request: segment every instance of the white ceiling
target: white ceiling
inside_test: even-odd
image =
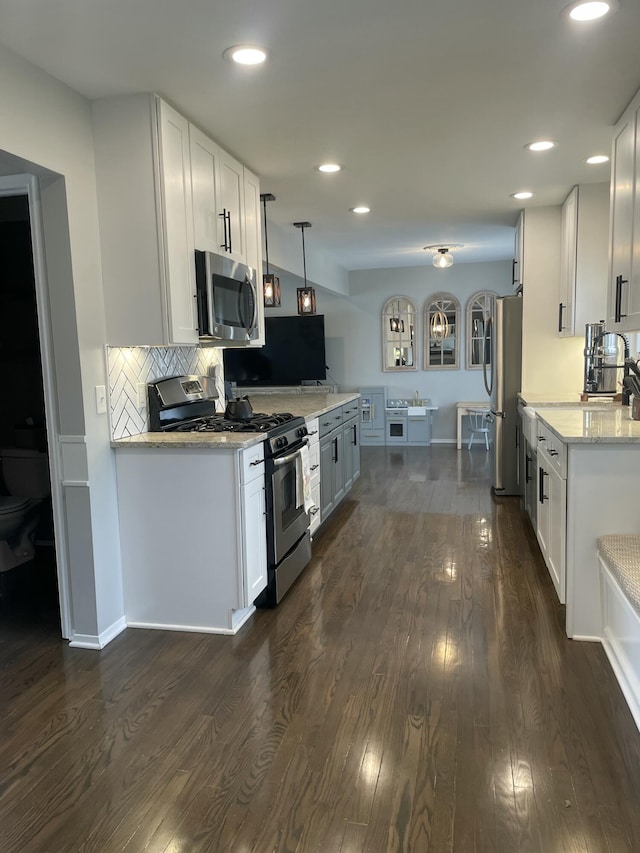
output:
[[[134,91],[158,91],[260,176],[262,191],[277,195],[268,208],[268,219],[289,228],[297,220],[309,220],[314,228],[304,236],[308,247],[324,248],[347,269],[415,265],[431,262],[421,247],[431,243],[462,242],[456,262],[507,259],[513,255],[513,227],[521,205],[560,204],[573,184],[609,180],[609,167],[585,165],[586,156],[609,151],[611,127],[640,85],[640,2],[620,0],[620,9],[605,20],[579,25],[565,18],[562,0],[227,0],[27,0],[0,0],[0,41],[89,98]],[[260,43],[271,53],[266,66],[242,69],[221,58],[225,48],[237,43]],[[526,142],[550,137],[559,143],[551,153],[534,154],[522,149]],[[327,159],[345,164],[343,173],[322,176],[312,167]],[[524,188],[536,192],[531,202],[515,202],[508,194]],[[373,210],[367,217],[356,217],[347,209],[366,202]]]

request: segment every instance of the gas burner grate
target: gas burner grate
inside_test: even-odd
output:
[[[242,420],[227,418],[223,415],[205,417],[177,426],[174,431],[219,432],[267,432],[293,419],[294,415],[287,413],[278,413],[270,414],[256,413],[250,419]]]

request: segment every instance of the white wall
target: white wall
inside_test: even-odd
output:
[[[0,149],[35,165],[32,169],[3,155],[0,162],[3,175],[18,171],[39,173],[39,166],[63,178],[49,182],[43,192],[43,212],[50,276],[56,279],[55,295],[58,300],[52,307],[54,352],[70,365],[69,375],[59,375],[59,427],[66,432],[86,435],[86,444],[80,446],[86,454],[87,485],[65,495],[65,507],[70,547],[70,568],[73,634],[93,638],[110,633],[123,617],[123,608],[114,466],[106,415],[96,415],[94,386],[106,384],[105,329],[90,103],[56,80],[0,46],[0,113],[5,117],[0,134]],[[61,216],[69,221],[54,234],[52,223]],[[61,286],[62,279],[72,280],[72,290]]]
[[[433,439],[455,440],[456,422],[455,403],[460,400],[479,401],[487,398],[480,369],[465,370],[466,303],[470,295],[480,290],[491,290],[500,295],[511,293],[511,261],[473,264],[456,264],[448,270],[437,270],[431,266],[355,271],[349,274],[349,296],[341,296],[316,287],[317,313],[325,315],[326,355],[329,369],[327,381],[334,380],[342,390],[355,390],[364,385],[383,385],[387,387],[389,398],[414,396],[417,390],[420,397],[428,397],[440,408],[433,421]],[[451,292],[461,303],[460,368],[455,370],[421,370],[423,351],[422,346],[423,328],[422,311],[430,296],[441,291]],[[404,373],[382,371],[381,330],[381,311],[386,300],[392,295],[404,295],[411,299],[419,312],[417,334],[417,370]],[[295,288],[301,283],[292,277],[281,277],[283,303],[281,309],[266,309],[266,315],[296,314]]]

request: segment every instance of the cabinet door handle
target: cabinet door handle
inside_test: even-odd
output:
[[[544,477],[548,476],[546,471],[541,467],[539,469],[539,501],[541,505],[549,497],[544,494]]]
[[[223,231],[224,243],[219,246],[230,253],[232,249],[231,244],[231,222],[230,220],[231,214],[225,207],[222,212],[218,215],[223,218]]]
[[[525,461],[525,482],[528,483],[533,479],[530,475],[530,465],[532,461],[532,457],[528,454],[526,454]]]
[[[559,334],[564,329],[563,322],[563,313],[565,306],[563,303],[559,303],[558,329]]]
[[[540,435],[538,435],[538,441],[541,442],[545,441],[546,440],[544,436]]]
[[[516,269],[517,263],[518,263],[516,259],[512,259],[512,286],[515,286],[517,282],[516,275]]]
[[[339,462],[338,461],[338,439],[337,437],[333,439],[335,454],[334,458],[331,460],[335,463]]]
[[[311,507],[309,511],[309,515],[314,516],[320,511],[319,507],[318,507],[314,505],[314,506]]]
[[[314,471],[314,470],[318,469],[319,465],[317,464],[310,466],[310,471]]]
[[[623,284],[628,284],[628,280],[624,279],[621,274],[616,277],[615,311],[615,316],[614,318],[615,322],[620,322],[621,319],[628,315],[622,313],[621,309],[622,293],[622,288]]]
[[[352,428],[353,430],[353,446],[357,446],[357,428],[355,424],[354,424]]]
[[[318,430],[316,430],[309,432],[308,435],[311,436],[318,434]]]
[[[548,451],[550,456],[554,457],[558,455],[558,451],[554,449],[551,449]]]

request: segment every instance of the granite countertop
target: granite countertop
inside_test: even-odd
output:
[[[618,404],[607,406],[600,404],[599,408],[585,404],[580,407],[574,406],[563,408],[559,406],[536,406],[537,417],[560,439],[568,444],[577,443],[606,444],[613,443],[640,444],[640,421],[630,419],[630,407],[625,407]]]
[[[619,402],[613,402],[611,397],[593,398],[586,402],[580,400],[581,392],[560,395],[536,393],[518,392],[518,399],[523,405],[535,408],[546,407],[574,407],[584,409],[607,406],[616,407],[620,406]]]
[[[149,432],[112,441],[112,448],[200,448],[236,450],[245,449],[264,441],[264,434],[248,432],[224,433],[153,433]],[[309,419],[320,416],[332,409],[359,398],[359,393],[347,392],[341,393],[285,394],[281,393],[248,395],[255,412],[286,412]]]

